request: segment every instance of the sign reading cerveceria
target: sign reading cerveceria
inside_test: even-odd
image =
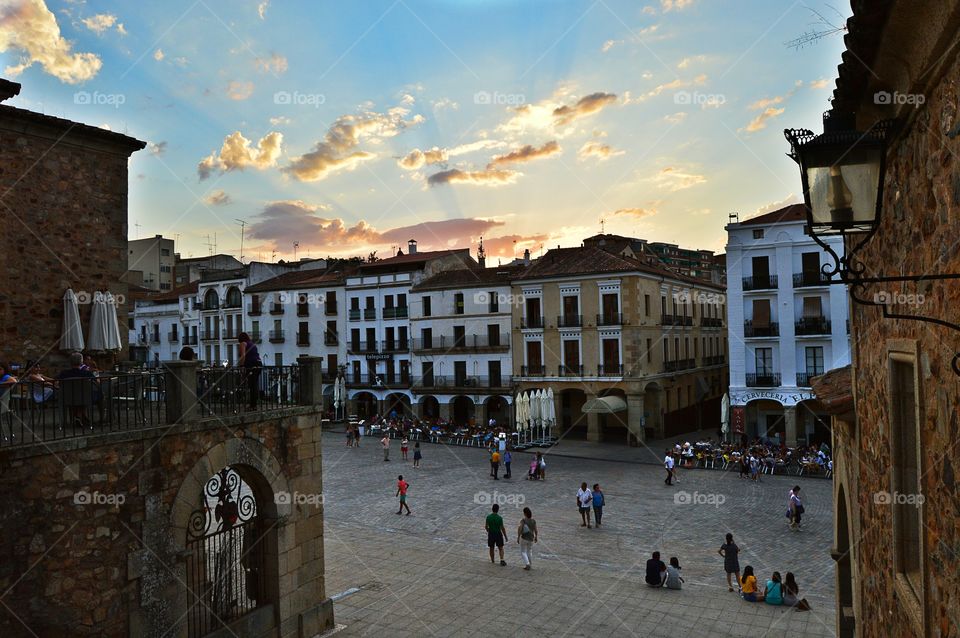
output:
[[[788,392],[769,390],[747,390],[745,391],[732,391],[730,397],[731,405],[745,405],[751,401],[760,400],[771,400],[776,401],[785,406],[793,406],[802,401],[816,399],[814,393],[807,391]]]

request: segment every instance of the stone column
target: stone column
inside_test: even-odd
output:
[[[785,442],[788,447],[796,447],[797,443],[797,410],[796,406],[784,407],[785,433]]]
[[[591,442],[600,442],[602,439],[601,431],[599,423],[599,415],[596,413],[587,413],[587,440]],[[588,403],[598,398],[596,394],[592,394],[588,393],[586,396],[586,402]]]
[[[199,366],[199,361],[182,361],[178,360],[164,363],[165,375],[165,410],[167,423],[190,422],[198,416],[197,373]]]
[[[322,408],[323,398],[322,389],[322,366],[323,360],[321,357],[309,356],[301,356],[296,360],[299,366],[300,380],[300,399],[299,403],[303,405],[318,406]]]
[[[645,433],[643,425],[644,400],[642,395],[632,394],[627,396],[627,426],[631,436],[630,444],[641,443],[645,442]]]

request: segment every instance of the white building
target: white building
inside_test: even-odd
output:
[[[415,240],[409,240],[407,255],[400,251],[393,257],[360,265],[356,274],[345,277],[346,322],[342,337],[346,339],[346,378],[348,393],[347,413],[365,417],[381,414],[410,414],[414,400],[412,385],[414,375],[411,363],[410,307],[420,301],[411,299],[411,288],[430,276],[446,270],[476,266],[467,249],[446,250],[418,253]]]
[[[426,419],[440,417],[462,424],[470,422],[485,423],[494,418],[499,425],[512,424],[511,407],[512,400],[511,297],[510,277],[522,270],[522,266],[450,270],[425,279],[411,289],[411,327],[413,350],[413,392],[416,402],[416,415]]]
[[[747,437],[764,436],[793,445],[810,441],[829,441],[829,418],[822,416],[809,385],[809,378],[850,363],[847,292],[845,286],[828,283],[820,270],[828,256],[804,231],[806,218],[804,205],[798,204],[727,226],[728,323],[730,368],[731,430],[735,433],[741,425]],[[831,245],[841,256],[844,250],[840,238],[830,238]]]

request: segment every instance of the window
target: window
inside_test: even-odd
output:
[[[762,229],[754,229],[752,232],[754,240],[755,239],[762,239],[764,236],[764,230]]]
[[[494,313],[499,312],[499,297],[498,293],[494,291],[488,292],[489,304],[489,312]]]
[[[501,361],[489,361],[488,364],[489,387],[494,388],[502,387],[502,378]]]
[[[360,308],[359,302],[359,298],[357,297],[352,297],[350,300],[350,309],[353,310],[359,310]]]
[[[648,363],[652,361],[652,339],[648,338],[646,340],[646,359]]]
[[[384,308],[391,309],[394,307],[394,295],[384,295]]]
[[[171,284],[167,283],[162,283],[159,285],[161,290],[170,290],[171,288]]]
[[[651,302],[649,294],[645,294],[644,297],[644,302],[645,316],[650,316],[650,311],[651,313],[650,306]]]
[[[428,317],[432,315],[431,302],[431,297],[428,295],[424,295],[422,298],[422,313],[424,317]]]
[[[170,256],[170,250],[165,248],[162,248],[161,251],[161,256]]]
[[[892,480],[893,498],[887,500],[893,510],[894,560],[898,587],[905,586],[920,608],[923,594],[923,553],[922,541],[923,517],[919,460],[919,424],[921,420],[919,412],[917,372],[914,359],[907,355],[894,353],[890,365],[890,389]]]
[[[453,326],[454,347],[463,347],[466,345],[465,330],[465,326]]]
[[[500,336],[500,329],[498,324],[488,324],[487,329],[488,346],[493,347],[501,345]]]
[[[455,314],[464,314],[464,293],[455,293],[454,300],[454,310]]]
[[[665,296],[661,296],[661,316],[663,317],[667,315],[667,301]]]
[[[823,366],[823,347],[819,346],[814,347],[805,347],[806,367],[806,372],[808,376],[818,376],[824,373]]]
[[[432,336],[432,328],[422,328],[421,333],[422,347],[425,349],[429,349],[433,347]]]
[[[401,293],[397,295],[397,308],[407,308],[407,301],[406,294]]]
[[[580,374],[580,347],[578,339],[564,339],[562,342],[562,348],[564,371],[567,374],[576,376]]]
[[[772,352],[772,348],[756,348],[755,353],[755,367],[756,375],[761,376],[771,376],[773,373]]]
[[[528,341],[526,344],[526,353],[528,372],[532,374],[541,374],[543,361],[542,356],[542,343],[538,341]]]

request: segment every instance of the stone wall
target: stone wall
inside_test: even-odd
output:
[[[67,287],[79,292],[109,291],[126,297],[128,285],[120,280],[126,268],[128,156],[143,144],[125,136],[5,106],[0,106],[0,197],[4,218],[0,239],[0,360],[23,363],[28,359],[44,359],[50,368],[59,368],[66,360],[58,344],[62,329],[62,297]],[[80,305],[80,316],[86,338],[90,311],[90,304]],[[118,307],[122,335],[126,326],[126,305]]]
[[[202,486],[208,478],[225,466],[236,467],[256,495],[258,511],[271,530],[267,553],[267,577],[274,585],[272,610],[250,616],[232,630],[239,636],[310,637],[333,625],[332,606],[323,589],[323,505],[277,503],[276,493],[322,494],[321,430],[318,411],[307,406],[265,416],[258,421],[246,416],[145,430],[92,436],[6,450],[0,454],[0,590],[6,592],[0,612],[0,636],[186,636],[185,612],[198,601],[187,590],[185,542],[189,515],[202,506]]]
[[[891,489],[891,452],[888,377],[888,348],[897,343],[916,349],[921,391],[920,402],[921,487],[924,498],[922,538],[924,543],[925,603],[922,610],[928,636],[956,635],[960,624],[960,501],[955,476],[957,470],[960,385],[950,363],[960,346],[960,332],[915,321],[883,319],[879,308],[853,304],[852,333],[855,356],[855,389],[858,435],[849,442],[840,438],[837,445],[849,443],[857,462],[848,464],[858,473],[849,481],[851,510],[859,513],[856,535],[858,626],[864,636],[920,636],[924,630],[898,595],[894,571],[892,507],[875,504],[874,495]],[[916,111],[902,136],[893,142],[888,158],[883,207],[883,220],[876,236],[861,255],[871,274],[960,273],[960,138],[946,134],[957,130],[960,95],[960,67],[954,52],[952,64],[935,87],[925,93],[926,103]],[[872,300],[874,293],[903,294],[907,303],[892,310],[956,322],[960,299],[960,281],[870,285],[863,295]]]

